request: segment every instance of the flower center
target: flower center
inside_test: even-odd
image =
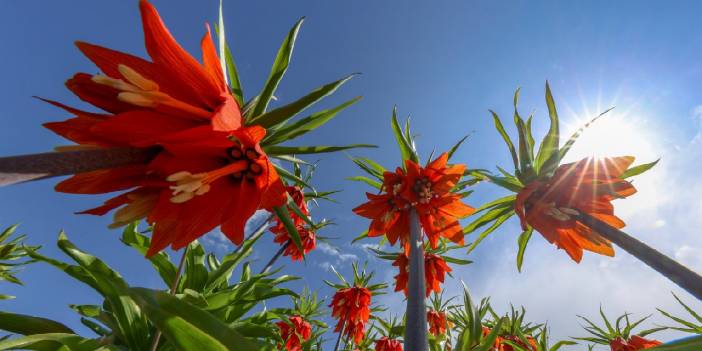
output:
[[[248,181],[254,181],[255,177],[263,173],[264,169],[262,165],[258,163],[262,155],[253,148],[243,148],[239,145],[235,145],[227,150],[227,154],[230,159],[230,163],[225,166],[209,172],[192,174],[191,172],[183,171],[175,173],[167,177],[167,181],[176,183],[170,187],[173,191],[173,195],[170,200],[174,203],[182,203],[188,201],[196,196],[206,194],[211,188],[211,183],[224,176],[229,176],[235,181],[240,181],[244,179]]]
[[[434,196],[431,187],[432,185],[428,178],[424,177],[416,180],[414,184],[412,189],[417,195],[419,199],[418,202],[421,204],[425,204],[429,203]]]

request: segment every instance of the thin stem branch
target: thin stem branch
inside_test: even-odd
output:
[[[249,237],[245,238],[244,242],[245,241],[252,240],[257,240],[260,236],[264,234],[264,227],[268,225],[270,221],[274,218],[275,214],[270,214],[256,229]],[[244,245],[242,244],[243,245],[238,245],[232,253],[232,255],[238,254],[237,253],[241,250]]]
[[[178,267],[176,275],[171,285],[169,293],[172,295],[175,295],[182,274],[186,259],[189,246],[186,246],[181,257]],[[156,330],[156,334],[154,336],[152,343],[150,347],[150,351],[156,351],[162,334],[160,330]]]
[[[274,264],[284,252],[291,243],[291,241],[288,241],[280,248],[267,264],[260,272],[259,274],[262,274],[267,272]]]
[[[676,284],[700,300],[702,300],[702,277],[698,274],[674,260],[627,234],[585,213],[581,213],[575,216],[577,220],[595,231],[647,265],[663,275]]]
[[[97,148],[81,150],[60,152],[53,152],[5,157],[0,157],[0,186],[9,185],[29,181],[65,175],[80,173],[135,164],[141,164],[146,163],[154,157],[157,149],[135,148]]]
[[[342,325],[338,335],[336,343],[334,349],[334,351],[338,351],[342,337],[344,330],[346,326],[346,319],[342,320]]]
[[[419,221],[418,215],[415,208],[411,208],[409,213],[410,227],[409,277],[408,281],[407,314],[407,318],[404,342],[404,351],[428,351],[428,341],[425,296],[426,298],[424,255],[424,250],[422,230]]]

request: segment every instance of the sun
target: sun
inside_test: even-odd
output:
[[[630,155],[642,160],[654,159],[660,156],[657,149],[654,145],[652,136],[653,132],[647,127],[646,118],[629,113],[618,113],[613,110],[606,113],[584,130],[566,156],[564,161],[571,162],[587,157],[612,157]],[[564,125],[565,136],[569,136],[593,117],[592,115],[585,117],[584,113],[582,117],[577,115],[571,122]],[[564,139],[562,143],[568,140]]]

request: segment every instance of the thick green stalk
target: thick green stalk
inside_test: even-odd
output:
[[[0,186],[8,185],[46,178],[88,172],[103,169],[119,167],[134,164],[147,163],[155,156],[157,149],[131,148],[97,148],[83,150],[56,152],[4,157],[0,157]]]
[[[181,257],[178,268],[177,273],[171,286],[169,292],[171,295],[175,295],[183,270],[186,259],[189,246],[186,246]],[[160,330],[157,330],[150,347],[150,351],[156,351],[162,334]]]
[[[577,220],[589,227],[624,250],[661,274],[700,300],[702,300],[702,276],[640,241],[621,231],[585,213],[581,213],[575,216]]]
[[[411,208],[409,213],[410,227],[410,238],[409,267],[408,292],[406,314],[407,318],[404,342],[404,351],[428,351],[427,319],[426,315],[425,292],[426,292],[425,283],[424,248],[422,231],[416,209]]]

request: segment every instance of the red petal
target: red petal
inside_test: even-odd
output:
[[[140,7],[147,51],[159,69],[170,74],[174,82],[178,82],[182,89],[187,90],[190,98],[199,102],[197,105],[209,106],[212,110],[220,104],[219,98],[221,91],[199,63],[178,44],[165,26],[155,8],[147,0],[140,0]]]
[[[55,190],[61,192],[81,194],[95,194],[106,193],[130,188],[141,185],[147,179],[146,172],[146,165],[131,165],[129,166],[100,170],[77,174],[63,181],[56,185]]]

